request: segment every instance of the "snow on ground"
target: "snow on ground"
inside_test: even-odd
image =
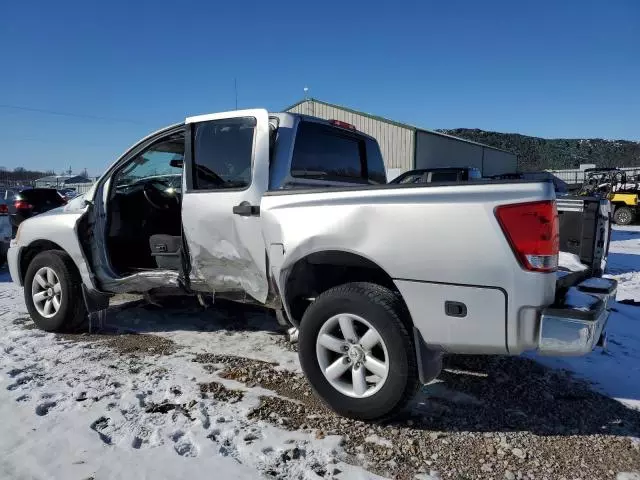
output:
[[[625,227],[616,227],[613,231],[607,270],[608,275],[619,280],[617,300],[633,300],[640,301],[640,226],[629,226]]]
[[[341,449],[337,435],[318,439],[308,434],[281,430],[265,423],[247,420],[246,414],[259,403],[258,396],[266,392],[258,388],[246,390],[243,400],[236,403],[220,402],[203,399],[198,384],[215,380],[238,387],[237,382],[223,380],[203,371],[202,365],[192,361],[195,352],[231,353],[279,363],[297,370],[295,354],[276,346],[272,319],[266,319],[264,313],[257,313],[239,330],[219,328],[226,323],[224,317],[217,322],[188,322],[191,331],[179,330],[180,316],[160,327],[154,321],[142,323],[143,307],[134,307],[115,313],[119,328],[135,330],[137,326],[177,342],[177,352],[167,355],[120,356],[96,343],[84,343],[25,327],[27,320],[21,289],[12,284],[4,271],[0,279],[0,479],[74,478],[117,479],[231,478],[248,479],[270,473],[281,478],[320,478],[315,472],[341,471],[335,478],[379,478],[374,475],[336,461]],[[159,350],[167,346],[151,342],[149,349]],[[261,328],[267,321],[271,328]]]

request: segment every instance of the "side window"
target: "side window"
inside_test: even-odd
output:
[[[237,118],[216,120],[195,124],[193,136],[193,189],[198,190],[211,190],[235,188],[248,188],[251,182],[251,173],[256,119],[252,117]]]
[[[301,122],[297,131],[291,169],[291,176],[299,178],[309,178],[313,179],[363,183],[368,183],[364,166],[365,147],[363,139],[342,132],[338,129],[314,122]]]
[[[182,165],[184,154],[184,133],[181,132],[170,136],[155,143],[132,159],[121,170],[116,173],[113,184],[116,189],[127,187],[149,179],[154,178],[169,184],[177,189],[181,186]]]

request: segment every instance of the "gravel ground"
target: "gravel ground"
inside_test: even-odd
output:
[[[341,435],[346,457],[339,459],[382,475],[400,479],[411,479],[437,472],[445,479],[587,479],[616,478],[617,472],[640,471],[640,413],[593,391],[584,383],[561,371],[548,369],[531,360],[511,357],[456,356],[446,358],[445,369],[436,382],[422,388],[409,409],[392,423],[380,424],[359,422],[339,417],[325,407],[314,394],[303,376],[270,363],[237,356],[205,353],[193,357],[207,373],[216,375],[221,380],[199,384],[201,398],[233,404],[242,400],[246,390],[257,387],[265,389],[258,406],[248,413],[247,423],[263,420],[284,429],[307,433],[320,439],[330,435]],[[100,333],[59,335],[60,341],[83,342],[91,349],[96,343],[120,354],[152,362],[155,355],[170,355],[179,349],[172,340],[156,335],[105,328]],[[173,403],[150,405],[150,412],[177,412],[191,416],[192,405]],[[273,342],[284,350],[295,351],[297,346],[289,343],[284,336],[273,335]],[[340,471],[329,471],[322,467],[315,473],[330,478]],[[13,322],[30,329],[30,320],[19,318]],[[243,326],[230,320],[227,327],[232,330]],[[288,454],[293,459],[298,454],[293,447]],[[238,382],[237,388],[231,388],[229,381]]]
[[[175,352],[177,347],[173,341],[156,335],[132,333],[122,333],[116,334],[108,332],[103,332],[92,334],[85,333],[73,334],[60,334],[59,338],[64,341],[99,343],[121,354],[140,355],[169,355]]]
[[[443,478],[465,479],[478,478],[594,479],[615,478],[617,472],[640,469],[640,448],[631,438],[640,435],[640,412],[628,409],[619,403],[592,391],[584,384],[561,372],[549,370],[529,360],[518,358],[459,356],[448,359],[440,382],[424,387],[405,416],[389,424],[368,424],[339,417],[327,409],[315,396],[303,376],[278,369],[276,365],[233,356],[203,354],[194,359],[224,378],[238,381],[249,387],[260,386],[275,392],[276,396],[262,396],[260,406],[248,416],[267,421],[286,429],[307,431],[321,438],[326,435],[342,435],[349,460],[377,473],[401,479],[409,479],[420,473],[438,471]]]

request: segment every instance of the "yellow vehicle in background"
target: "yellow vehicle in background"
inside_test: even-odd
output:
[[[614,208],[613,218],[615,223],[619,225],[627,225],[633,222],[637,215],[638,199],[638,193],[611,193],[609,198]]]
[[[638,197],[640,193],[640,185],[637,178],[632,179],[628,177],[626,172],[615,168],[585,169],[585,180],[580,191],[580,195],[605,197],[609,199],[613,208],[613,221],[619,225],[629,225],[635,220],[638,214]]]

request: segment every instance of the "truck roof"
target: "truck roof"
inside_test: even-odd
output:
[[[280,123],[285,123],[284,120],[298,118],[307,121],[329,125],[337,128],[341,128],[340,126],[333,123],[336,120],[327,120],[304,114],[285,112],[268,112],[269,118],[276,118],[280,120]],[[151,133],[144,138],[150,137],[167,130],[169,130],[184,124],[186,122],[182,122],[176,123],[161,128]],[[373,137],[355,128],[355,125],[351,131],[357,132],[360,135],[373,139]],[[199,116],[205,116],[210,114],[200,114]],[[211,112],[214,113],[222,113],[220,112]],[[230,111],[227,113],[231,113],[234,111]],[[192,118],[191,116],[186,118]]]

